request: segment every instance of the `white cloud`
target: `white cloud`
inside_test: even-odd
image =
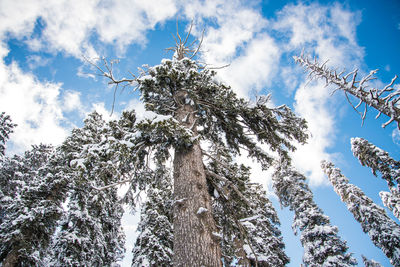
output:
[[[362,48],[357,45],[355,35],[355,30],[359,21],[359,14],[355,14],[344,9],[338,3],[332,7],[315,4],[308,5],[302,4],[295,5],[289,4],[281,11],[273,25],[274,29],[285,33],[287,44],[282,44],[284,51],[289,54],[298,53],[303,49],[322,60],[329,60],[329,64],[334,67],[352,67],[356,65],[360,66],[364,53]],[[307,120],[311,136],[307,145],[301,146],[293,155],[296,167],[307,175],[310,180],[311,184],[317,185],[325,183],[326,179],[320,168],[320,161],[324,159],[332,160],[335,156],[328,153],[326,149],[333,145],[336,135],[334,126],[339,117],[334,115],[339,109],[331,104],[336,100],[330,96],[330,90],[324,87],[322,82],[314,83],[304,88],[304,81],[297,89],[295,96],[295,111]],[[294,74],[299,72],[292,68],[301,68],[293,65],[284,71],[288,74]],[[285,82],[292,83],[292,78]],[[306,77],[304,73],[299,77]]]
[[[280,54],[279,49],[272,38],[265,34],[261,34],[250,41],[248,45],[247,45],[243,54],[234,59],[228,67],[220,70],[219,75],[223,81],[227,82],[240,97],[247,97],[250,93],[255,91],[258,92],[260,91],[272,82],[272,78],[277,70]]]
[[[93,103],[92,106],[91,110],[86,113],[89,113],[95,111],[101,115],[102,115],[103,120],[108,121],[114,120],[118,119],[119,116],[120,115],[115,112],[111,113],[111,111],[106,109],[105,104],[104,102],[100,102],[96,103]]]
[[[61,125],[64,119],[59,96],[61,88],[61,84],[47,83],[42,83],[36,80],[32,74],[27,73],[23,73],[17,64],[13,63],[7,66],[2,62],[0,62],[0,105],[3,111],[10,115],[14,123],[18,124],[12,136],[11,149],[10,153],[19,153],[27,149],[33,144],[43,143],[50,144],[58,144],[67,136],[67,130]]]
[[[400,145],[400,132],[398,128],[395,128],[392,132],[392,139],[395,144]]]
[[[145,40],[145,32],[153,28],[157,23],[161,23],[166,19],[172,17],[178,10],[173,0],[162,0],[157,2],[138,0],[134,1],[106,0],[92,0],[88,1],[74,0],[46,1],[42,0],[31,1],[10,0],[0,1],[0,16],[2,20],[0,27],[0,38],[4,39],[7,35],[21,39],[25,38],[31,49],[38,51],[43,49],[56,52],[60,51],[79,58],[84,54],[91,58],[97,55],[89,39],[96,34],[102,42],[116,45],[122,52],[128,44],[135,43],[143,44]],[[34,31],[36,27],[42,27],[40,35]]]
[[[202,46],[202,51],[201,60],[212,66],[219,67],[229,64],[229,66],[218,70],[218,76],[225,82],[232,87],[239,96],[248,98],[248,94],[253,91],[259,91],[268,84],[269,84],[273,73],[276,69],[280,54],[278,47],[275,42],[265,31],[269,21],[261,16],[260,10],[252,8],[251,1],[245,4],[239,1],[194,1],[184,7],[185,13],[187,17],[197,19],[196,28],[193,33],[200,38],[202,24],[206,21],[212,21],[206,30]]]
[[[306,86],[303,83],[296,92],[295,101],[296,99],[295,109],[299,114],[307,120],[311,136],[310,137],[307,144],[303,146],[298,146],[298,150],[292,154],[294,162],[297,168],[307,176],[310,180],[311,184],[317,185],[325,183],[326,179],[320,167],[321,159],[332,160],[332,156],[325,150],[335,142],[334,118],[334,114],[331,109],[328,108],[329,92],[323,88],[323,82],[318,83]]]
[[[30,70],[31,69],[35,69],[39,67],[45,66],[49,64],[50,60],[49,58],[45,58],[38,55],[32,55],[27,57],[27,62]]]
[[[330,59],[330,64],[336,67],[348,67],[359,66],[364,54],[363,49],[357,45],[355,35],[357,25],[360,21],[360,14],[346,11],[341,5],[325,6],[317,4],[286,5],[274,21],[262,17],[256,1],[245,2],[239,1],[210,0],[185,2],[172,0],[152,1],[137,0],[133,1],[101,0],[82,1],[78,0],[49,2],[40,0],[34,1],[5,0],[0,2],[0,16],[2,20],[0,27],[0,38],[4,41],[11,37],[15,37],[28,43],[32,50],[61,52],[80,58],[83,53],[92,58],[97,56],[96,47],[91,41],[97,38],[96,46],[110,44],[117,46],[121,52],[131,43],[146,44],[146,31],[154,29],[156,23],[163,23],[174,16],[179,10],[183,10],[185,17],[196,21],[194,32],[199,38],[203,23],[213,25],[207,29],[203,44],[203,61],[216,67],[230,63],[229,67],[219,70],[219,76],[241,96],[246,97],[254,91],[257,92],[270,85],[275,78],[285,78],[283,82],[290,94],[301,82],[298,65],[283,66],[281,61],[282,55],[293,55],[304,49],[322,60]],[[17,77],[13,81],[3,78],[1,95],[9,98],[0,100],[8,103],[17,97],[11,88],[15,87],[36,88],[35,90],[19,89],[21,92],[30,91],[23,95],[31,105],[32,114],[26,112],[17,119],[39,132],[40,125],[35,128],[35,124],[39,123],[38,119],[29,119],[45,110],[50,112],[41,118],[56,130],[65,131],[60,125],[63,119],[63,113],[77,110],[82,114],[89,110],[83,107],[78,92],[66,92],[62,94],[63,100],[59,99],[61,84],[39,83],[32,74],[23,73],[16,64],[5,66],[3,62],[0,69],[2,77]],[[310,155],[302,158],[316,158],[308,163],[297,161],[318,185],[322,180],[322,176],[316,171],[319,166],[319,160],[331,156],[325,151],[329,146],[329,140],[335,137],[333,129],[336,118],[330,117],[327,106],[333,100],[326,94],[321,95],[324,89],[314,86],[297,89],[295,108],[298,113],[309,121],[312,137],[307,146],[300,148],[298,154],[302,153]],[[108,118],[110,113],[106,109],[103,103],[97,103],[91,106]],[[138,114],[150,117],[138,103],[131,102],[130,106],[134,105],[143,109]],[[3,45],[0,54],[4,59],[8,52]],[[40,60],[32,58],[32,62],[40,63]],[[327,115],[324,119],[319,119],[322,113]],[[38,101],[37,93],[44,100]],[[279,30],[279,38],[274,37]],[[13,107],[8,107],[14,114]],[[14,86],[3,86],[10,83]],[[38,32],[35,27],[42,28]],[[29,139],[35,139],[34,134]],[[302,79],[306,75],[300,74]],[[21,143],[28,144],[26,140]]]
[[[68,91],[64,93],[63,100],[63,110],[67,112],[70,112],[76,110],[81,111],[79,112],[83,113],[84,108],[83,104],[80,99],[81,94],[80,92],[72,91]]]

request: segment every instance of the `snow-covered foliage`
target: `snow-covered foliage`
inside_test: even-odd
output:
[[[400,266],[400,226],[388,217],[384,209],[375,204],[370,198],[363,193],[361,189],[354,185],[348,183],[348,179],[342,175],[341,171],[331,163],[323,161],[321,165],[323,170],[328,176],[336,192],[346,204],[348,209],[353,215],[356,220],[360,223],[364,232],[368,234],[372,241],[377,247],[381,248],[384,254],[389,258],[391,263],[395,266]]]
[[[273,108],[267,106],[270,96],[259,97],[255,104],[240,98],[229,87],[216,81],[215,77],[216,73],[200,66],[193,60],[186,58],[180,60],[172,60],[164,59],[161,64],[153,67],[148,67],[143,71],[143,75],[137,80],[142,99],[147,109],[161,115],[171,116],[171,118],[151,127],[157,133],[165,133],[164,144],[175,147],[188,146],[200,139],[210,141],[217,144],[223,143],[237,154],[242,146],[249,151],[251,157],[255,158],[262,163],[265,168],[269,167],[272,162],[272,156],[267,154],[260,148],[259,143],[267,143],[271,150],[280,152],[285,156],[287,149],[291,150],[296,149],[291,141],[296,140],[301,143],[305,142],[308,136],[305,132],[307,128],[305,120],[298,117],[285,105]],[[185,116],[195,115],[195,124],[189,129],[183,129],[182,121],[175,118],[176,112],[181,105],[193,106],[192,113]],[[198,129],[197,135],[193,136],[193,130]],[[143,130],[139,123],[139,129]]]
[[[378,172],[382,175],[380,176],[387,181],[390,192],[379,192],[384,205],[391,210],[396,217],[400,220],[400,162],[395,160],[385,151],[362,138],[352,138],[351,141],[352,151],[355,157],[357,157],[362,165],[370,167],[376,177]]]
[[[8,158],[3,161],[1,165],[0,176],[1,189],[0,198],[1,214],[0,237],[1,241],[0,248],[0,261],[5,266],[38,266],[42,265],[47,255],[46,251],[57,225],[57,221],[61,216],[63,212],[62,203],[65,199],[67,185],[70,179],[65,171],[63,160],[58,154],[56,150],[50,146],[40,145],[34,147],[22,156],[17,155],[12,158]]]
[[[371,260],[367,259],[363,254],[362,256],[363,262],[365,267],[382,267],[382,265],[374,260],[372,258]]]
[[[120,163],[116,161],[117,157],[113,146],[115,138],[111,134],[110,129],[98,113],[94,112],[86,118],[84,127],[80,129],[74,129],[71,136],[64,142],[61,148],[69,162],[72,180],[67,212],[60,225],[60,230],[55,238],[53,248],[52,265],[59,266],[111,266],[121,259],[125,251],[124,246],[124,233],[121,226],[121,218],[123,214],[123,207],[119,200],[116,187],[108,187],[99,189],[120,180]]]
[[[5,145],[7,141],[9,138],[9,134],[13,132],[13,129],[16,125],[12,123],[10,116],[5,114],[6,113],[2,112],[0,114],[0,159],[5,153]]]
[[[207,166],[207,173],[209,185],[209,191],[213,193],[214,198],[213,205],[215,218],[220,232],[224,262],[228,265],[235,261],[241,266],[263,266],[284,266],[290,261],[284,251],[284,244],[282,240],[281,233],[277,227],[279,222],[276,212],[261,185],[250,182],[250,169],[242,165],[232,163],[232,158],[226,150],[220,149],[209,155],[211,159]]]
[[[338,90],[344,91],[346,97],[355,110],[359,113],[357,109],[363,102],[365,106],[363,114],[360,113],[363,121],[364,121],[368,107],[372,107],[379,111],[378,117],[382,113],[388,116],[389,120],[381,126],[385,127],[395,120],[400,129],[400,109],[398,105],[400,98],[400,88],[393,85],[398,76],[396,76],[383,89],[376,88],[372,88],[369,82],[375,78],[374,76],[378,70],[373,70],[367,75],[358,80],[357,81],[358,70],[356,69],[349,73],[344,74],[344,71],[337,73],[336,70],[330,69],[325,63],[321,64],[316,60],[311,60],[302,54],[300,57],[294,57],[295,61],[306,68],[309,72],[309,78],[320,78],[326,81],[326,84],[332,84],[336,86]],[[348,98],[347,93],[348,93],[359,99],[359,102],[355,107]]]
[[[301,235],[300,239],[304,249],[303,262],[306,266],[352,266],[358,264],[349,252],[347,253],[348,248],[345,241],[342,241],[338,235],[338,228],[331,225],[329,217],[324,215],[322,211],[313,200],[313,195],[309,187],[306,182],[306,178],[285,162],[281,162],[277,167],[273,177],[275,192],[279,198],[281,205],[288,207],[295,212],[292,228],[297,235],[297,230],[301,230]]]
[[[157,266],[180,265],[171,262],[172,250],[172,234],[171,217],[178,221],[180,216],[171,216],[180,209],[172,207],[169,177],[160,174],[160,169],[152,170],[151,166],[159,166],[170,159],[170,150],[174,149],[176,158],[195,151],[193,160],[200,168],[191,174],[200,179],[197,188],[205,201],[195,208],[191,218],[202,224],[207,223],[208,239],[215,248],[213,267],[221,263],[218,245],[221,241],[227,263],[238,257],[249,264],[284,266],[289,260],[283,250],[284,246],[278,227],[279,221],[273,208],[260,185],[249,183],[249,168],[232,163],[232,159],[244,149],[266,169],[271,166],[274,157],[260,148],[262,143],[289,161],[288,150],[296,150],[292,142],[304,143],[307,138],[305,120],[297,117],[287,106],[269,107],[270,96],[261,96],[254,103],[240,98],[227,86],[217,81],[215,72],[205,68],[189,58],[176,57],[171,60],[163,60],[159,66],[145,68],[136,82],[146,109],[156,113],[158,117],[137,122],[134,112],[124,112],[119,120],[105,123],[99,114],[93,113],[89,115],[83,128],[75,130],[58,149],[41,146],[36,147],[22,157],[16,156],[11,159],[4,157],[4,145],[13,126],[8,116],[2,113],[0,118],[1,190],[0,260],[5,264],[71,266],[114,266],[124,253],[124,237],[121,227],[122,203],[135,204],[134,191],[148,189],[149,201],[143,209],[139,238],[134,251],[137,266]],[[205,141],[213,147],[222,147],[226,153],[221,160],[229,167],[218,166],[219,162],[212,160],[204,169],[200,141]],[[129,181],[130,189],[122,199],[118,199],[116,186]],[[214,217],[207,192],[214,194]],[[129,80],[116,81],[113,76],[103,75],[118,84]],[[210,244],[198,244],[198,248],[207,250]],[[174,179],[179,171],[180,166],[174,166]],[[213,217],[217,220],[221,231],[217,231]],[[62,203],[67,203],[67,209],[62,209]],[[57,233],[53,237],[59,218]],[[225,224],[223,217],[230,223]]]
[[[155,172],[154,180],[147,191],[147,199],[141,210],[141,216],[137,231],[139,232],[135,245],[132,251],[133,255],[132,263],[132,267],[168,266],[172,266],[173,241],[172,210],[172,185],[171,176],[168,170],[164,166],[159,165]]]
[[[377,176],[377,172],[381,173],[383,179],[385,179],[390,187],[397,186],[400,182],[400,162],[395,160],[385,151],[362,138],[351,138],[351,147],[353,153],[355,157],[359,159],[360,163],[364,166],[370,167],[374,175]]]
[[[176,153],[183,155],[199,145],[201,140],[216,147],[224,147],[231,157],[238,155],[242,149],[247,150],[250,157],[261,163],[264,170],[271,166],[274,157],[261,148],[261,144],[265,145],[272,151],[276,151],[284,158],[289,161],[288,150],[294,150],[293,140],[303,144],[308,136],[306,132],[307,126],[305,120],[297,117],[287,106],[269,107],[270,96],[261,96],[253,103],[237,97],[231,88],[217,81],[215,72],[200,65],[195,61],[184,57],[184,53],[176,53],[180,55],[171,60],[167,59],[162,60],[161,64],[153,67],[144,67],[135,82],[147,110],[156,113],[159,118],[137,122],[136,127],[138,134],[135,140],[136,148],[140,148],[146,156],[142,158],[144,162],[150,160],[157,163],[162,163],[170,158],[169,149],[174,149]],[[284,265],[289,260],[284,253],[279,231],[275,227],[277,221],[271,214],[270,205],[267,199],[259,192],[255,206],[250,209],[242,205],[244,212],[232,221],[231,227],[250,228],[245,231],[255,236],[249,236],[240,248],[247,245],[255,251],[246,254],[250,260],[256,260],[262,262],[273,261],[279,266]],[[249,204],[254,191],[261,191],[253,186],[247,185],[242,188],[243,193],[238,189],[232,193],[241,199],[246,198]],[[124,80],[117,80],[109,73],[102,71],[101,75],[110,79],[111,83],[118,84],[129,81]],[[262,239],[275,239],[274,244],[270,249],[266,244],[257,243]],[[148,163],[136,167],[140,173],[147,173],[151,176],[151,171],[145,171]],[[234,226],[235,222],[245,218],[254,218],[260,219],[239,223],[240,226]],[[234,216],[235,211],[224,210],[227,216]],[[251,230],[257,227],[264,227],[265,231],[258,232]],[[220,234],[214,231],[212,235],[215,240],[219,238]],[[202,217],[197,213],[200,207],[196,207],[193,216]],[[223,194],[215,187],[215,191],[223,198]],[[179,167],[174,166],[175,173],[179,173]],[[229,184],[238,183],[239,181],[228,181]],[[179,46],[180,51],[186,51],[184,47]],[[206,176],[213,177],[208,170]],[[204,245],[195,245],[192,247],[201,247]],[[241,181],[246,185],[249,181]],[[178,221],[180,216],[174,216]],[[240,238],[244,240],[243,232]],[[149,185],[151,179],[147,179]],[[236,254],[228,254],[232,257]]]
[[[400,195],[399,190],[392,189],[391,192],[383,191],[382,190],[379,194],[385,207],[386,207],[393,212],[394,216],[400,220]]]

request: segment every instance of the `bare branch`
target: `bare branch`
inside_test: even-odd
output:
[[[397,78],[397,74],[383,89],[375,88],[367,89],[369,81],[376,79],[374,76],[378,70],[372,70],[358,82],[356,79],[358,71],[358,68],[343,76],[343,71],[338,74],[326,66],[326,62],[322,64],[319,64],[315,57],[313,61],[302,54],[300,57],[294,57],[294,61],[306,68],[309,72],[309,78],[321,78],[325,79],[327,84],[332,84],[336,86],[336,88],[333,92],[340,90],[344,91],[346,98],[348,101],[361,117],[364,122],[365,119],[368,105],[376,109],[379,113],[377,119],[382,113],[388,116],[389,120],[381,126],[385,127],[396,120],[399,130],[400,128],[400,108],[396,105],[400,100],[400,88],[396,89],[393,86]],[[362,114],[356,110],[360,105],[360,103],[354,107],[348,97],[347,92],[357,98],[366,105]]]

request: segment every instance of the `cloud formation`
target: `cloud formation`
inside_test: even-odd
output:
[[[194,19],[195,23],[194,35],[200,37],[202,28],[206,29],[204,39],[201,60],[215,67],[230,64],[229,67],[218,70],[219,78],[231,86],[240,97],[251,97],[257,93],[265,93],[265,89],[274,86],[274,80],[281,80],[287,95],[295,93],[293,106],[298,114],[308,119],[312,135],[308,145],[301,147],[294,156],[296,165],[300,170],[306,173],[314,184],[320,184],[325,180],[319,166],[320,159],[331,159],[331,155],[326,151],[335,139],[334,125],[336,121],[330,109],[334,100],[321,88],[321,84],[314,84],[304,87],[305,77],[300,68],[285,60],[299,54],[302,49],[322,60],[329,59],[332,66],[337,67],[361,65],[364,53],[356,40],[356,28],[361,18],[360,14],[348,11],[339,4],[328,6],[316,4],[287,4],[273,19],[263,17],[257,1],[244,2],[238,0],[230,1],[220,0],[190,1],[166,0],[156,1],[98,0],[82,1],[76,0],[48,1],[40,0],[27,2],[6,0],[0,2],[0,16],[2,20],[0,27],[1,50],[0,81],[0,98],[4,103],[3,107],[14,119],[20,125],[14,135],[16,150],[20,151],[29,144],[43,140],[47,141],[58,142],[66,135],[65,121],[66,113],[78,112],[81,116],[94,108],[105,114],[108,113],[103,103],[81,103],[81,93],[71,90],[65,91],[60,83],[41,82],[30,73],[24,73],[16,62],[5,65],[4,58],[9,54],[5,44],[9,38],[15,38],[27,44],[32,50],[63,54],[81,59],[83,54],[89,57],[96,57],[108,45],[114,45],[121,54],[133,43],[146,46],[146,34],[158,25],[162,24],[180,14],[189,20]],[[36,57],[30,57],[31,70],[43,63]],[[30,133],[27,137],[21,133]],[[26,100],[21,100],[22,94]]]
[[[48,144],[50,143],[57,144],[66,137],[67,131],[61,124],[64,119],[62,111],[62,102],[59,97],[61,92],[61,84],[55,83],[40,83],[32,74],[23,72],[15,62],[7,66],[2,59],[0,62],[0,106],[6,113],[10,115],[14,123],[18,125],[11,137],[13,141],[12,152],[21,152],[27,149],[32,144],[37,144],[42,142]],[[0,54],[4,55],[8,53],[4,47],[0,47]]]
[[[286,43],[281,43],[285,54],[299,56],[301,49],[322,61],[329,60],[330,66],[341,68],[345,66],[361,66],[365,50],[356,43],[356,28],[360,20],[360,14],[350,12],[337,3],[332,7],[315,4],[308,5],[302,4],[295,5],[291,4],[286,6],[279,13],[273,24],[274,29],[285,34]],[[307,175],[313,185],[324,184],[327,180],[320,167],[321,159],[334,160],[333,155],[328,153],[327,149],[334,144],[336,134],[334,125],[338,122],[334,115],[340,111],[332,97],[321,81],[309,83],[305,80],[305,74],[298,71],[300,67],[293,64],[284,68],[282,79],[298,85],[295,89],[295,101],[294,106],[297,113],[308,121],[311,136],[307,145],[299,147],[293,156],[296,167]],[[293,77],[297,77],[297,81],[293,81]]]

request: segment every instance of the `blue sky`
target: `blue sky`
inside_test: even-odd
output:
[[[137,68],[144,64],[154,65],[171,55],[162,50],[173,45],[172,34],[176,32],[176,17],[182,33],[189,21],[194,20],[194,36],[199,37],[203,28],[205,32],[200,60],[212,66],[231,65],[219,71],[219,77],[243,97],[253,98],[257,95],[272,93],[274,105],[286,104],[308,120],[311,136],[308,144],[300,148],[293,156],[297,168],[308,176],[316,201],[339,229],[339,234],[345,239],[361,265],[361,253],[390,267],[388,260],[369,240],[335,193],[320,169],[320,161],[324,159],[333,161],[347,177],[377,203],[381,204],[378,193],[386,187],[385,182],[375,177],[353,157],[350,148],[350,137],[363,137],[389,152],[394,158],[399,159],[400,134],[394,124],[382,129],[385,117],[375,120],[376,111],[370,110],[362,128],[359,115],[355,113],[340,92],[330,96],[331,88],[324,88],[322,83],[314,82],[306,85],[306,75],[301,67],[294,64],[292,56],[300,54],[302,50],[322,61],[329,59],[329,66],[350,71],[357,67],[363,73],[379,68],[374,87],[388,84],[395,74],[400,75],[400,2],[395,0],[345,1],[240,1],[236,0],[196,1],[165,0],[155,1],[81,0],[63,1],[38,1],[1,0],[0,8],[0,110],[9,114],[18,125],[8,145],[8,154],[19,153],[38,142],[60,144],[72,128],[81,126],[85,115],[94,110],[101,112],[106,119],[110,118],[113,90],[104,79],[91,77],[94,72],[83,59],[83,55],[90,58],[103,57],[121,59],[115,73],[121,77],[137,72]],[[294,237],[290,228],[293,214],[274,205],[279,212],[291,266],[300,266],[302,253],[298,237]],[[114,118],[124,109],[137,109],[140,116],[146,116],[137,94],[127,87],[117,94]],[[254,162],[246,162],[254,167],[253,178],[270,188],[269,173],[262,173]],[[134,219],[126,217],[125,222],[128,236],[132,239],[134,235]],[[132,245],[129,240],[126,247],[129,253]]]

